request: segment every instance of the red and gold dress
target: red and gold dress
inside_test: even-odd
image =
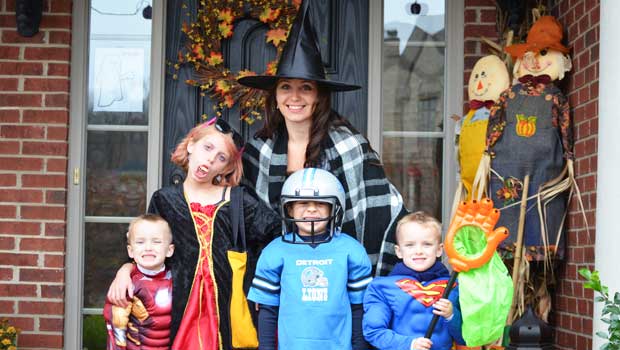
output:
[[[218,331],[219,320],[216,296],[217,292],[213,277],[212,244],[213,223],[216,213],[224,202],[218,204],[202,205],[198,203],[190,203],[191,212],[195,226],[200,246],[200,253],[190,294],[181,324],[174,340],[172,349],[189,349],[212,350],[218,349],[221,342]]]

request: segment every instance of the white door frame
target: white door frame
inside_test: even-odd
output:
[[[65,298],[64,349],[82,349],[82,326],[84,255],[85,234],[84,236],[85,179],[84,172],[85,166],[88,84],[90,1],[74,1],[72,13],[72,37],[69,138],[68,181],[66,240],[65,277]],[[153,192],[160,187],[161,177],[162,136],[165,70],[165,11],[166,1],[154,0],[152,4],[153,11],[151,37],[151,60],[148,138],[147,183],[148,200]]]

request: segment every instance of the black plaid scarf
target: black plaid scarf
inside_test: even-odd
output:
[[[345,126],[330,129],[328,142],[325,146],[321,168],[329,171],[337,177],[344,187],[346,194],[346,208],[342,230],[357,238],[366,249],[377,275],[386,275],[398,261],[394,251],[396,221],[406,213],[401,195],[395,187],[388,181],[378,156],[371,148],[366,138],[359,133],[355,133]],[[273,139],[265,139],[255,138],[246,144],[243,156],[244,166],[244,175],[243,184],[252,192],[279,213],[280,195],[283,184],[287,176],[287,156],[288,136],[283,131]]]

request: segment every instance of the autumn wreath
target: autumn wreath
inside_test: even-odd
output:
[[[220,116],[224,108],[231,108],[237,103],[241,112],[241,119],[251,124],[257,119],[262,118],[260,112],[264,104],[264,96],[263,92],[245,87],[237,83],[237,79],[245,76],[256,75],[255,71],[243,70],[234,73],[226,67],[221,50],[222,41],[231,38],[233,34],[235,20],[243,18],[252,18],[257,19],[269,27],[266,36],[266,43],[273,44],[276,48],[276,59],[267,64],[264,74],[269,75],[275,74],[278,60],[280,56],[290,28],[302,0],[221,0],[217,1],[207,0],[200,0],[194,22],[189,23],[183,23],[182,32],[187,36],[187,42],[184,48],[179,51],[176,63],[172,64],[174,80],[178,78],[178,70],[185,64],[192,65],[194,69],[193,79],[189,79],[185,82],[199,88],[202,96],[208,96],[216,102],[213,108],[215,116]],[[202,115],[207,118],[212,116]]]

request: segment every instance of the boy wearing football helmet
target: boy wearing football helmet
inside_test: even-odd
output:
[[[284,183],[281,195],[282,227],[282,237],[274,240],[265,248],[260,256],[248,299],[260,304],[259,315],[259,349],[276,349],[276,335],[279,349],[305,349],[314,348],[323,350],[366,349],[361,329],[363,293],[371,280],[371,264],[363,246],[351,236],[340,232],[345,205],[345,194],[342,186],[335,176],[323,169],[307,168],[293,173]],[[313,327],[305,327],[300,320],[311,322]],[[352,307],[342,307],[348,304]]]

